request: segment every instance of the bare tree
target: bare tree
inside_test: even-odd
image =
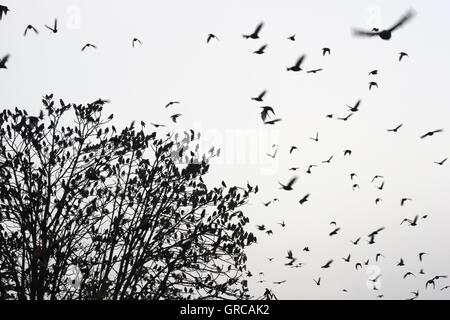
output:
[[[258,191],[258,186],[229,187],[223,182],[221,186],[209,189],[201,178],[209,169],[208,160],[214,153],[202,156],[192,147],[198,137],[192,130],[183,134],[169,134],[159,139],[156,133],[144,134],[144,122],[138,130],[133,123],[119,133],[110,123],[112,115],[107,118],[101,115],[105,101],[101,100],[85,105],[65,104],[61,99],[57,108],[51,94],[43,98],[44,110],[37,116],[29,116],[25,110],[3,110],[0,114],[0,299],[200,299],[249,298],[245,276],[246,264],[245,248],[257,239],[244,229],[249,220],[239,208],[246,203],[250,194]]]

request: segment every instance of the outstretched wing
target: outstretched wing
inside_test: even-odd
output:
[[[370,37],[379,35],[379,32],[375,32],[363,30],[357,29],[353,29],[353,34],[356,36],[368,36]]]
[[[10,55],[9,54],[5,56],[0,60],[1,65],[2,64],[5,64],[9,59]]]
[[[413,17],[415,13],[413,10],[410,10],[393,26],[389,29],[389,31],[393,31],[404,24],[405,23]]]
[[[304,60],[306,56],[307,55],[302,55],[297,61],[295,65],[295,66],[300,67]]]
[[[254,34],[258,34],[262,28],[264,24],[262,21],[256,28],[254,32]]]

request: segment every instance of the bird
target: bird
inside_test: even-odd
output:
[[[376,179],[385,178],[383,176],[379,175],[375,175],[372,180],[371,182],[373,183]]]
[[[421,263],[424,255],[428,255],[427,254],[426,252],[420,252],[418,256],[419,256],[419,260]]]
[[[427,289],[428,285],[433,285],[433,289],[435,289],[435,281],[440,279],[441,278],[447,278],[447,276],[436,276],[426,282],[425,289],[426,287]]]
[[[45,25],[45,27],[51,31],[52,33],[56,34],[58,31],[58,26],[57,19],[54,20],[54,26],[52,27],[47,26],[49,25]]]
[[[316,165],[309,165],[308,169],[306,171],[307,174],[311,174],[312,173],[311,169],[314,167],[316,167]]]
[[[326,54],[330,55],[331,53],[331,52],[330,48],[325,47],[323,48],[322,49],[322,53],[324,57]]]
[[[405,223],[403,222],[408,222],[409,224],[409,226],[417,226],[417,221],[419,217],[417,214],[413,220],[412,220],[405,218],[402,222],[401,224]]]
[[[176,104],[180,104],[180,101],[171,101],[165,105],[165,108],[167,108],[171,106]]]
[[[442,160],[443,161],[437,162],[435,161],[434,163],[441,166],[449,159],[446,158]]]
[[[350,254],[346,257],[341,258],[346,262],[350,262],[351,256],[351,254]]]
[[[351,240],[350,242],[354,244],[352,245],[357,245],[361,239],[361,237],[358,238],[354,241]]]
[[[383,190],[385,182],[383,181],[381,185],[378,187],[377,187],[380,191]]]
[[[271,257],[272,258],[267,258],[267,260],[271,262],[272,261],[275,259]]]
[[[333,262],[333,260],[329,260],[327,263],[322,266],[320,267],[324,269],[325,269],[330,267]]]
[[[266,90],[262,91],[257,97],[252,97],[251,100],[258,101],[258,102],[262,102],[265,95],[266,95],[267,91],[268,90]]]
[[[295,34],[293,35],[288,37],[287,39],[293,41],[297,40],[295,38],[296,35]]]
[[[274,109],[272,107],[268,106],[259,107],[262,109],[261,113],[261,118],[263,122],[266,122],[267,118],[270,118],[270,114],[268,113],[273,113],[271,114],[275,115]]]
[[[327,160],[321,162],[324,163],[329,163],[327,164],[331,163],[331,159],[332,160],[334,156],[333,155]]]
[[[351,173],[350,176],[350,177],[353,182],[353,179],[358,175],[355,173]]]
[[[4,14],[5,17],[10,10],[7,6],[1,5],[0,6],[0,20],[2,20]]]
[[[433,136],[434,134],[443,132],[443,129],[436,129],[438,130],[431,131],[426,133],[419,138],[423,139],[424,139],[424,138]]]
[[[412,199],[410,198],[402,198],[400,203],[402,207],[403,205],[404,207],[404,204],[408,201],[412,201]]]
[[[404,266],[405,265],[404,262],[403,258],[400,258],[400,260],[397,264],[397,266]]]
[[[283,119],[278,118],[276,119],[274,119],[269,121],[265,121],[264,124],[269,125],[274,125],[276,123],[281,121]]]
[[[266,47],[267,49],[267,44],[262,45],[258,50],[257,50],[252,53],[256,54],[264,54],[265,52]]]
[[[298,150],[299,149],[295,146],[291,146],[289,153],[290,153],[291,155],[294,150]]]
[[[355,269],[358,270],[358,268],[362,268],[362,264],[360,263],[356,263],[355,265]]]
[[[28,25],[25,30],[24,32],[24,36],[26,36],[29,30],[31,30],[35,32],[35,34],[38,34],[39,33],[37,29],[33,26],[32,25]]]
[[[317,286],[320,286],[321,280],[320,276],[317,281],[316,279],[315,281],[314,277],[313,280]]]
[[[413,299],[415,299],[419,297],[419,290],[417,290],[410,293],[414,295]]]
[[[408,276],[412,276],[416,277],[412,272],[408,272],[404,274],[403,279],[407,278]]]
[[[266,229],[265,225],[257,225],[257,229],[260,231],[265,231]]]
[[[357,184],[353,184],[352,188],[353,190],[358,189],[360,189],[359,185]]]
[[[264,206],[268,207],[271,203],[273,201],[269,201],[265,203],[264,204],[263,202]]]
[[[217,36],[211,33],[209,33],[207,37],[207,38],[206,42],[208,43],[213,39],[219,40]]]
[[[326,118],[331,119],[333,118],[333,114],[328,114],[327,113]]]
[[[92,48],[97,49],[97,46],[89,43],[88,43],[84,45],[81,50],[82,52],[86,50],[88,48]]]
[[[0,60],[0,69],[7,69],[7,68],[6,64],[10,57],[10,55],[8,54],[6,55],[1,59]]]
[[[286,282],[286,280],[282,280],[284,281],[279,281],[273,282],[273,284],[277,284],[278,285],[282,284]]]
[[[319,134],[317,131],[315,137],[310,137],[308,138],[314,141],[317,142],[319,141]]]
[[[175,115],[171,115],[170,117],[174,123],[176,123],[178,118],[183,115],[181,114],[173,114]]]
[[[397,133],[399,129],[404,125],[402,124],[398,124],[400,125],[396,125],[398,126],[392,129],[387,129],[388,133],[389,132]]]
[[[344,156],[350,156],[352,153],[352,151],[348,149],[346,150],[344,150]]]
[[[149,123],[156,128],[161,127],[165,127],[165,125],[161,124],[151,123],[153,122]]]
[[[293,189],[292,187],[295,182],[296,182],[297,178],[298,177],[294,177],[285,185],[284,185],[279,182],[279,185],[280,183],[282,189],[288,191],[294,190]]]
[[[136,43],[139,43],[141,46],[142,44],[141,40],[137,38],[133,38],[132,43],[132,48],[135,48]]]
[[[277,155],[278,149],[275,149],[273,154],[266,153],[266,155],[274,159],[275,159],[276,155]]]
[[[303,251],[308,252],[310,251],[309,247],[305,247],[304,246]]]
[[[298,167],[293,167],[288,170],[290,171],[296,171],[301,168]]]
[[[381,257],[384,257],[383,254],[379,253],[377,253],[375,259],[377,263],[379,261],[377,260]]]
[[[405,57],[409,57],[408,54],[404,52],[400,52],[399,55],[399,62],[402,61],[403,58]]]
[[[323,69],[321,68],[317,68],[319,69],[314,69],[307,71],[307,73],[311,73],[316,74],[318,72],[323,71]]]
[[[450,287],[449,285],[445,286],[439,290],[441,290],[441,291],[449,289]]]
[[[297,72],[303,70],[301,67],[301,65],[303,62],[306,56],[307,55],[303,55],[296,61],[295,65],[285,68],[288,70],[286,71],[290,71]]]
[[[378,75],[378,70],[374,69],[376,70],[373,70],[369,72],[369,76],[376,75]]]
[[[362,30],[354,29],[353,31],[354,35],[361,36],[366,36],[370,37],[377,36],[384,40],[390,40],[392,36],[393,31],[394,31],[398,28],[403,25],[412,18],[415,14],[413,10],[409,10],[405,15],[401,17],[399,21],[390,28],[388,29],[383,30],[375,29],[371,32]]]
[[[246,39],[259,39],[259,33],[261,30],[264,24],[262,21],[256,28],[253,32],[253,33],[246,35],[244,33],[243,37]]]
[[[359,107],[361,103],[361,100],[358,100],[353,107],[352,107],[348,105],[346,106],[350,109],[348,110],[352,112],[357,112],[359,111]]]
[[[284,220],[280,223],[278,223],[280,226],[284,228],[286,225],[284,221]]]
[[[377,198],[375,201],[375,204],[377,205],[383,200],[381,198]]]
[[[336,226],[337,225],[336,221],[332,221],[331,220],[330,225],[335,225]]]
[[[336,119],[344,121],[348,121],[349,119],[353,114],[354,113],[351,113],[345,117],[339,117]]]
[[[338,228],[334,229],[333,231],[329,233],[329,236],[337,235],[340,230],[339,226]]]
[[[288,250],[286,258],[291,260],[295,259],[293,255],[293,254],[292,250]]]
[[[372,81],[370,82],[369,83],[369,90],[371,90],[374,86],[378,88],[378,84],[376,82]]]
[[[299,202],[302,206],[305,202],[307,202],[310,195],[309,193],[308,193],[299,200]]]

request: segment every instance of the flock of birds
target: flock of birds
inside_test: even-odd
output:
[[[364,37],[378,37],[386,41],[392,38],[393,32],[410,20],[414,15],[414,11],[410,10],[395,23],[391,28],[382,30],[375,28],[369,31],[354,29],[354,35]],[[274,108],[270,106],[261,106],[260,116],[264,125],[275,125],[283,120],[277,117]],[[341,121],[348,121],[353,114],[359,111],[362,101],[358,99],[353,106],[348,105],[348,115],[344,117],[335,117],[333,113],[324,116],[330,119],[335,118]],[[293,268],[301,268],[304,263],[299,262],[291,249],[287,251],[285,266]],[[306,56],[302,54],[293,65],[285,68],[289,72],[301,72]],[[427,218],[427,215],[417,216],[410,218],[404,218],[400,224],[406,224],[412,227],[417,226],[420,221]],[[253,32],[242,35],[246,39],[260,39],[260,35],[265,23],[259,23]],[[434,290],[439,280],[447,278],[447,275],[435,275],[425,282],[424,288],[433,287]],[[285,183],[278,182],[283,191],[293,191],[298,177],[295,176]],[[367,235],[367,244],[374,244],[377,236],[386,228],[380,227]],[[371,181],[381,191],[384,187],[384,177],[376,174]],[[341,229],[334,220],[329,223],[333,228],[329,234],[329,238],[338,235]],[[31,25],[27,25],[22,36],[27,36],[31,33],[39,34],[38,29]],[[421,140],[443,132],[443,128],[427,132],[420,136]],[[354,261],[354,268],[358,270],[369,265],[370,259],[363,261]],[[263,102],[268,90],[264,90],[259,94],[250,99],[259,103]],[[52,25],[43,25],[52,33],[59,32],[57,18]],[[10,10],[5,5],[0,5],[0,21],[4,19]],[[10,55],[6,54],[0,60],[0,69],[6,69]],[[269,229],[264,225],[257,225],[258,230],[269,235],[273,235],[273,230]],[[306,205],[311,195],[309,193],[302,196],[298,201],[300,205]],[[330,268],[336,263],[333,259],[329,259],[319,269],[326,269]],[[353,190],[359,189],[359,185],[355,183],[356,173],[351,173],[350,178]],[[382,274],[368,280],[373,284],[373,290],[378,290],[377,284]],[[213,40],[220,41],[215,34],[209,33],[206,38],[206,43],[210,44]],[[260,55],[264,54],[268,45],[264,44],[252,53]],[[266,154],[275,160],[278,152],[279,146],[274,144],[272,153]],[[96,44],[86,43],[81,49],[82,53],[88,49],[97,49]],[[131,42],[132,49],[144,43],[138,38],[133,38]],[[323,57],[332,55],[332,49],[325,47],[321,49]],[[391,133],[397,133],[404,125],[399,123],[396,127],[386,130]],[[350,253],[341,259],[345,263],[352,263],[352,254]],[[180,104],[180,101],[170,101],[164,107],[168,108]],[[412,271],[404,272],[403,278],[417,277]],[[412,296],[408,298],[412,300],[419,298],[419,290],[411,292]],[[379,87],[376,81],[369,81],[369,90]],[[278,201],[278,198],[274,198],[262,204],[266,207]],[[402,198],[399,205],[404,206],[413,199],[410,198]],[[315,74],[322,71],[322,68],[308,69],[306,72]],[[177,113],[170,116],[171,120],[175,123],[182,114]],[[373,257],[376,263],[385,256],[380,252]],[[322,162],[323,165],[330,164],[334,158],[334,154]],[[405,52],[400,52],[398,58],[400,62],[409,55]],[[402,268],[406,265],[404,259],[400,259],[395,265]],[[313,278],[314,283],[319,287],[322,283],[322,278]],[[349,241],[355,246],[360,243],[362,237]],[[319,142],[319,132],[309,139],[315,142]],[[372,70],[367,74],[371,77],[378,75],[378,70]],[[352,150],[343,150],[343,156],[352,156]],[[417,258],[422,262],[426,252],[419,252]],[[436,165],[442,166],[446,163],[447,158],[440,161],[435,161]],[[311,174],[316,165],[310,165],[305,172]],[[298,146],[290,146],[289,150],[290,154],[298,150]],[[296,41],[295,34],[285,38],[290,41]],[[164,124],[151,123],[155,128],[164,127]],[[277,224],[282,228],[286,227],[286,222],[282,221]],[[286,280],[272,282],[276,285],[282,285]],[[298,171],[300,167],[291,167],[289,171]],[[307,246],[302,249],[306,253],[310,252],[310,248]],[[377,197],[374,204],[378,204],[383,200]],[[448,290],[450,286],[446,285],[439,290]],[[417,274],[425,275],[423,267]],[[276,259],[269,256],[268,261],[272,262]],[[252,273],[248,271],[246,276],[253,277]],[[110,101],[98,99],[103,104]],[[266,294],[271,294],[270,289],[266,289]],[[263,283],[267,281],[262,279],[257,282]],[[383,298],[382,293],[377,298]],[[344,288],[342,292],[348,292]],[[142,126],[146,124],[141,121]],[[264,276],[261,271],[260,276]]]

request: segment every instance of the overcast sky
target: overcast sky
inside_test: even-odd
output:
[[[434,163],[450,156],[448,131],[424,140],[418,139],[425,132],[436,129],[450,129],[450,110],[448,100],[448,83],[450,47],[448,37],[450,3],[442,1],[302,1],[218,1],[206,0],[174,1],[56,0],[26,1],[0,0],[12,10],[0,22],[0,56],[11,54],[7,70],[0,70],[0,108],[22,107],[35,114],[42,108],[40,101],[44,94],[51,93],[67,102],[86,103],[100,98],[111,99],[107,111],[115,114],[116,125],[124,126],[134,119],[167,124],[161,133],[192,128],[202,132],[204,150],[213,145],[222,148],[222,154],[206,177],[211,186],[225,179],[229,185],[259,184],[261,190],[244,209],[251,219],[251,228],[258,237],[258,244],[248,250],[250,268],[254,276],[249,279],[252,294],[259,297],[267,286],[281,299],[373,299],[382,293],[386,299],[404,299],[412,296],[410,292],[419,289],[421,298],[450,298],[450,291],[440,291],[450,280],[438,280],[436,290],[425,289],[425,281],[435,276],[450,273],[449,234],[450,214],[447,196],[450,190],[450,163],[439,166]],[[411,7],[418,13],[412,21],[394,32],[392,40],[354,38],[350,28],[389,28]],[[263,125],[259,113],[262,105],[271,105],[282,121],[273,126]],[[307,55],[303,66],[306,70],[323,68],[322,73],[286,72],[302,53]],[[343,118],[358,99],[362,99],[361,109],[346,122],[324,118],[328,114]],[[292,249],[304,267],[296,269],[285,267],[287,249]],[[295,174],[300,176],[292,192],[280,191],[278,182],[286,182]],[[241,34],[251,33],[262,20],[265,24],[258,40],[244,39]],[[417,214],[429,216],[414,227],[399,224],[405,218],[412,218]],[[366,280],[382,273],[379,291],[369,290]],[[367,244],[367,235],[382,226],[386,227],[373,245]],[[52,25],[54,17],[59,19],[60,31],[53,35],[43,25]],[[329,237],[330,221],[336,221],[341,230],[337,236]],[[385,186],[383,192],[377,189],[381,182],[370,183],[374,175],[384,175]],[[41,33],[22,36],[27,24],[33,24]],[[263,104],[250,100],[264,89],[268,90]],[[257,224],[263,224],[274,233],[271,237],[254,229]],[[356,272],[354,263],[368,260],[370,265]],[[274,143],[280,146],[275,159],[268,158]],[[262,44],[269,44],[264,55],[253,54]],[[311,193],[309,201],[300,207],[298,200],[307,193]],[[175,125],[168,118],[175,113],[184,114]],[[207,33],[214,33],[220,39],[206,44]],[[144,44],[133,49],[130,42],[137,36]],[[182,103],[165,110],[166,102],[178,99]],[[401,123],[405,125],[396,134],[385,132]],[[368,82],[377,80],[379,88],[368,91]],[[331,268],[324,270],[319,267],[331,259],[335,260]],[[87,42],[97,45],[98,49],[80,50]],[[402,208],[399,200],[405,197],[414,199]],[[399,63],[398,53],[406,51],[410,55]],[[417,254],[422,251],[429,253],[420,264]],[[331,56],[322,56],[322,47],[331,48]],[[266,207],[262,204],[276,197],[281,200]],[[317,164],[310,175],[304,172],[310,164]],[[344,149],[352,149],[353,155],[343,158]],[[295,145],[300,149],[290,156],[289,147]],[[379,252],[386,256],[375,263],[375,254]],[[328,165],[320,163],[332,155],[334,160]],[[407,271],[413,272],[417,277],[402,278]],[[380,70],[377,76],[367,76],[372,69]],[[319,143],[309,140],[319,131]],[[312,280],[322,278],[322,286],[316,286]],[[351,264],[341,260],[350,253]],[[402,257],[406,267],[395,266]],[[349,242],[362,237],[357,247]],[[287,223],[285,229],[276,224],[283,220]],[[285,39],[295,33],[296,42]],[[271,283],[283,280],[288,281],[280,286]],[[359,183],[360,189],[352,190],[353,183]],[[301,167],[296,173],[288,170],[292,167]],[[376,197],[384,201],[375,206]],[[301,251],[309,245],[310,253]],[[417,274],[422,267],[426,275]],[[350,173],[357,173],[353,182]]]

